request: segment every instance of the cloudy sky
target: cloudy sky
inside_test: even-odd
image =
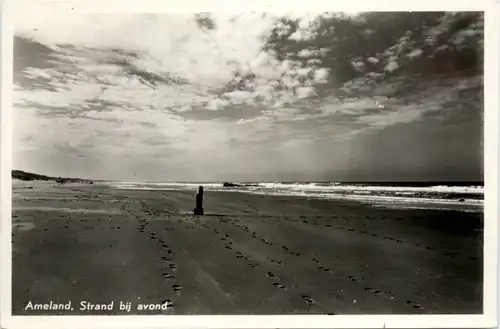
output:
[[[56,13],[16,20],[14,46],[14,168],[44,174],[101,179],[166,181],[255,180],[389,181],[446,180],[482,180],[482,103],[476,92],[482,77],[473,74],[454,76],[442,72],[439,79],[412,79],[401,68],[427,56],[428,49],[411,40],[412,34],[395,36],[396,43],[387,42],[386,51],[351,57],[360,41],[349,41],[339,28],[325,28],[323,23],[335,18],[337,14],[291,14],[285,17],[259,13],[225,14],[100,15]],[[367,41],[374,32],[365,21],[350,13],[343,19],[350,19]],[[478,36],[469,31],[452,34],[455,41]],[[433,35],[446,28],[447,21],[436,20],[438,28],[424,32]]]

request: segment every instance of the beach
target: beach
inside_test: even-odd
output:
[[[483,287],[483,213],[476,211],[426,209],[383,207],[350,200],[332,200],[294,196],[256,194],[205,190],[203,216],[193,216],[196,190],[156,190],[114,189],[104,185],[77,184],[57,185],[51,182],[22,182],[13,185],[12,248],[12,306],[14,315],[175,314],[179,315],[254,314],[482,314]],[[40,304],[71,304],[71,309],[27,309],[28,302]],[[111,305],[110,309],[82,309],[84,304]],[[167,305],[166,309],[138,309],[139,305]],[[119,308],[130,301],[130,310]]]

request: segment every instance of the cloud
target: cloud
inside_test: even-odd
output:
[[[24,72],[27,77],[37,81],[36,87],[45,88],[60,93],[57,101],[51,101],[53,94],[40,91],[33,95],[34,98],[47,100],[50,106],[54,102],[83,103],[91,97],[106,100],[120,98],[121,102],[128,100],[137,107],[160,106],[168,108],[199,106],[214,110],[228,106],[263,102],[267,105],[279,102],[283,96],[288,101],[312,96],[314,85],[323,84],[328,71],[313,66],[304,68],[288,60],[279,61],[272,51],[262,51],[264,38],[277,19],[267,16],[247,14],[234,17],[227,15],[214,15],[213,20],[217,25],[210,29],[201,29],[197,21],[190,15],[74,15],[37,18],[33,20],[22,19],[17,26],[17,34],[37,41],[53,49],[56,68],[29,68]],[[154,100],[146,101],[151,93],[154,89]],[[70,28],[60,28],[70,23]]]
[[[360,74],[346,81],[338,79],[332,61],[331,43],[317,42],[318,15],[306,13],[286,15],[285,19],[262,14],[160,15],[92,15],[74,14],[32,15],[28,13],[16,21],[16,42],[30,44],[34,50],[15,54],[17,63],[14,92],[15,118],[15,150],[18,163],[33,163],[34,154],[39,154],[48,169],[50,161],[68,162],[82,170],[118,163],[116,176],[129,175],[148,163],[157,169],[143,175],[152,177],[168,169],[172,178],[219,177],[247,169],[263,175],[282,167],[292,171],[331,166],[326,162],[316,165],[315,160],[326,157],[313,143],[334,143],[355,138],[360,134],[418,120],[456,98],[457,85],[413,91],[414,98],[394,96],[401,86],[401,82],[386,79],[386,71],[397,75],[402,53],[411,60],[424,55],[420,49],[408,45],[366,58],[348,58],[348,64]],[[274,33],[284,38],[284,47],[268,47],[269,36]],[[369,71],[370,65],[381,65],[380,73]],[[426,105],[419,104],[418,98],[429,101]],[[85,165],[72,162],[78,157]],[[467,38],[472,33],[455,36]],[[463,91],[471,87],[464,82]],[[208,161],[204,171],[201,164]]]

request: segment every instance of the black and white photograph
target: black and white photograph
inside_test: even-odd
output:
[[[11,316],[88,315],[322,315],[478,315],[484,314],[485,268],[485,87],[485,11],[305,11],[277,13],[272,11],[139,13],[91,13],[69,9],[65,11],[17,13],[13,22],[11,258]]]

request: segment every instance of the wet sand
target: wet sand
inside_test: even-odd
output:
[[[409,314],[482,314],[482,213],[421,209],[387,209],[354,202],[317,200],[294,197],[254,195],[232,192],[205,192],[205,216],[188,215],[195,203],[195,191],[158,191],[114,190],[94,185],[55,186],[50,183],[27,183],[32,189],[16,184],[13,189],[13,315],[70,314],[74,315],[131,314]],[[24,310],[29,301],[33,303],[72,303],[73,310]],[[103,304],[114,302],[112,311],[80,310],[80,301]],[[167,302],[168,310],[137,311],[138,304],[159,304]],[[119,309],[120,302],[131,302],[131,312]]]

